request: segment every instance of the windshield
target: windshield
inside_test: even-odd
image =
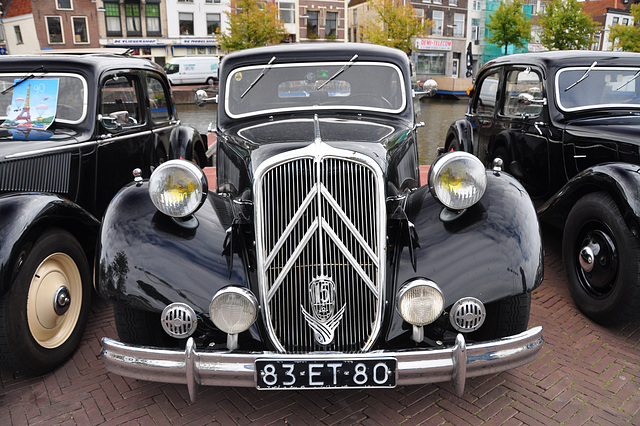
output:
[[[385,63],[377,63],[339,62],[340,63],[269,64],[240,68],[228,75],[226,82],[225,102],[227,114],[234,119],[255,114],[308,110],[333,110],[337,109],[382,111],[393,113],[403,112],[406,104],[406,94],[403,77],[399,69],[393,65]],[[330,78],[344,68],[335,78]],[[266,66],[268,70],[264,72]]]
[[[166,74],[170,74],[177,73],[179,70],[179,65],[177,64],[167,63],[164,67],[165,72]]]
[[[558,105],[560,109],[568,112],[581,110],[611,108],[640,108],[640,87],[639,68],[605,67],[592,67],[580,67],[563,69],[556,74],[556,91],[558,99]]]
[[[85,80],[79,75],[48,73],[24,79],[25,75],[13,73],[0,73],[0,126],[7,128],[17,127],[24,128],[46,129],[54,123],[77,124],[81,122],[86,115],[87,103],[87,85]]]

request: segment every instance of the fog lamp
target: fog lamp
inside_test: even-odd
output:
[[[424,279],[416,279],[404,285],[398,293],[397,300],[397,310],[405,321],[415,326],[423,326],[431,323],[440,317],[444,309],[444,297],[440,289],[434,282]]]
[[[182,218],[190,215],[199,209],[205,200],[208,187],[206,178],[201,168],[191,162],[184,160],[171,160],[160,165],[151,175],[149,183],[149,192],[152,202],[159,211],[169,216]]]
[[[227,287],[217,292],[210,303],[209,311],[211,319],[215,325],[222,331],[228,334],[237,334],[246,330],[255,322],[258,311],[258,307],[257,300],[251,291],[240,287]]]
[[[461,210],[469,208],[479,201],[486,190],[487,180],[484,166],[478,158],[469,153],[461,151],[454,151],[441,156],[435,160],[430,169],[428,181],[432,195],[446,207],[452,210]]]

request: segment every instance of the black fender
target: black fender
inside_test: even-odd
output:
[[[99,227],[99,220],[81,207],[67,199],[55,194],[37,193],[14,193],[0,196],[0,293],[4,294],[8,291],[20,264],[19,259],[27,253],[44,230],[51,227],[57,227],[67,230],[77,239],[84,249],[88,259],[92,259]]]
[[[170,137],[170,150],[169,157],[172,159],[180,159],[193,160],[193,154],[194,152],[201,157],[201,159],[205,160],[205,166],[211,166],[211,159],[207,158],[205,154],[207,149],[204,138],[202,138],[198,131],[188,126],[179,126],[172,130]]]
[[[486,304],[508,297],[529,292],[541,284],[543,277],[543,244],[535,209],[527,193],[520,183],[508,174],[487,170],[487,189],[480,201],[457,218],[449,222],[443,222],[440,217],[443,207],[430,193],[428,187],[424,186],[410,195],[405,208],[407,218],[415,230],[415,270],[410,251],[405,246],[398,255],[391,254],[391,262],[396,262],[395,277],[388,277],[395,284],[395,288],[391,287],[387,296],[391,306],[396,306],[396,296],[399,289],[405,284],[417,278],[424,278],[435,282],[444,294],[446,312],[457,301],[464,297],[474,297]],[[395,310],[387,336],[389,341],[406,331],[408,326]]]
[[[616,204],[627,226],[635,237],[640,239],[640,166],[628,163],[614,162],[597,165],[585,170],[576,175],[538,209],[539,219],[559,228],[563,228],[567,217],[572,207],[581,197],[592,192],[603,191],[610,195]]]
[[[467,120],[461,119],[463,120],[458,120],[451,124],[447,132],[445,139],[445,148],[447,148],[448,144],[452,141],[454,137],[457,138],[460,143],[461,150],[466,152],[473,153],[473,132],[471,124]]]
[[[236,261],[228,265],[224,244],[228,230],[232,229],[233,216],[230,200],[225,196],[209,192],[203,205],[194,215],[197,226],[192,229],[182,226],[173,219],[159,212],[152,203],[148,194],[148,181],[128,185],[116,195],[108,208],[102,223],[96,263],[96,289],[99,294],[117,303],[127,305],[135,309],[159,313],[170,303],[180,301],[190,304],[198,314],[209,312],[209,305],[217,290],[230,285],[248,287],[250,279],[246,275],[243,262]]]

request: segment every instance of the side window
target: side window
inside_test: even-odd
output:
[[[153,123],[163,123],[168,121],[172,118],[167,103],[168,96],[162,83],[157,77],[151,74],[147,74],[147,88],[151,114],[151,119]]]
[[[512,70],[507,73],[503,111],[505,115],[515,116],[526,115],[539,115],[542,109],[543,89],[540,75],[528,68],[522,69]],[[529,101],[523,102],[520,97],[524,93]]]
[[[499,73],[495,72],[487,76],[481,83],[476,104],[476,113],[483,115],[493,115],[495,107],[499,82]]]
[[[103,126],[110,131],[115,131],[127,129],[142,124],[144,120],[140,107],[139,98],[136,87],[136,77],[132,76],[114,76],[104,82],[101,91],[101,100],[100,111]]]

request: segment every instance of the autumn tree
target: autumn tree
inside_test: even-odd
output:
[[[591,17],[582,11],[583,4],[575,0],[554,0],[547,3],[544,11],[538,15],[538,22],[541,28],[540,35],[541,44],[550,50],[575,50],[586,49],[590,46],[595,28],[595,23]]]
[[[372,17],[364,21],[362,31],[363,38],[369,43],[394,47],[407,52],[413,47],[413,39],[418,36],[424,35],[433,24],[432,20],[419,18],[409,1],[405,3],[401,0],[369,0],[369,7],[374,13]]]
[[[264,1],[248,0],[232,0],[230,10],[231,11],[225,12],[229,23],[228,32],[220,35],[220,45],[223,50],[232,51],[279,43],[285,35],[284,25],[278,18],[278,12],[277,7],[273,4],[268,4]]]
[[[633,15],[635,25],[616,25],[611,28],[609,36],[609,40],[614,40],[614,46],[620,48],[624,51],[633,52],[640,52],[640,27],[637,25],[640,24],[640,4],[633,4],[630,9],[632,17]]]
[[[525,47],[531,37],[531,22],[527,17],[523,10],[523,0],[515,0],[511,2],[503,1],[498,8],[489,17],[486,27],[489,33],[486,41],[494,44],[500,47],[504,46],[504,54],[507,54],[508,45],[512,45],[518,48]]]

